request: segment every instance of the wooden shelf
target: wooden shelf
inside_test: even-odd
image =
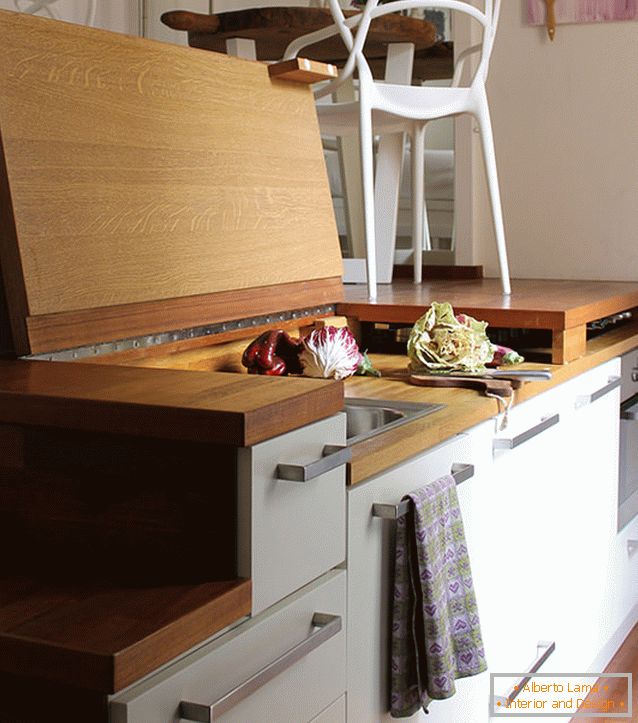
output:
[[[367,289],[362,285],[349,285],[345,287],[345,301],[337,305],[337,313],[364,321],[413,324],[423,313],[433,301],[451,302],[456,312],[463,312],[486,321],[493,327],[551,330],[552,336],[552,362],[556,364],[567,363],[582,356],[586,349],[586,324],[591,321],[638,306],[638,284],[626,282],[512,279],[512,295],[502,295],[499,279],[479,279],[474,280],[430,280],[418,286],[407,280],[398,280],[390,285],[379,285],[377,301],[372,302],[367,299]]]
[[[251,597],[251,581],[239,579],[193,585],[176,585],[152,587],[119,587],[100,583],[57,585],[46,584],[36,579],[0,579],[0,670],[6,673],[32,676],[105,693],[121,690],[168,661],[250,613]]]

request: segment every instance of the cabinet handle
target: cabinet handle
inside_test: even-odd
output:
[[[537,656],[534,661],[530,664],[525,674],[508,692],[505,696],[492,696],[493,706],[500,702],[500,708],[506,707],[512,703],[519,695],[530,680],[532,674],[538,671],[555,650],[555,641],[539,641],[537,644]]]
[[[574,405],[576,409],[579,409],[594,402],[612,391],[621,385],[621,378],[618,376],[613,376],[608,379],[608,383],[604,386],[591,394],[587,395],[578,395]]]
[[[323,450],[323,454],[322,458],[306,465],[284,464],[278,464],[276,471],[276,477],[281,480],[300,482],[307,482],[350,461],[352,457],[351,447],[335,445],[326,445]]]
[[[631,556],[638,551],[638,539],[628,539],[627,542],[627,550],[628,556]]]
[[[625,420],[634,421],[638,419],[638,411],[635,410],[638,405],[638,394],[634,394],[633,396],[623,402],[620,407],[620,419]]]
[[[493,449],[513,449],[528,441],[546,430],[559,423],[560,419],[560,415],[556,414],[543,419],[540,423],[516,436],[512,438],[495,438],[493,441]]]
[[[379,518],[395,520],[406,515],[409,509],[409,501],[406,500],[397,505],[378,503],[373,504],[372,509],[372,515]],[[470,464],[453,464],[451,470],[451,475],[454,479],[457,485],[471,478],[474,474],[474,465]]]
[[[180,718],[199,723],[214,723],[220,717],[274,678],[341,631],[342,625],[342,620],[340,616],[322,613],[315,613],[312,619],[312,626],[319,629],[249,678],[212,703],[208,705],[184,701],[180,703]]]

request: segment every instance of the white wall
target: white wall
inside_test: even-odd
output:
[[[96,19],[94,26],[129,34],[138,34],[139,22],[139,3],[135,0],[97,0]],[[51,5],[51,9],[59,15],[60,19],[72,22],[83,23],[86,19],[88,4],[87,0],[58,0]],[[16,5],[13,0],[0,0],[0,9],[16,10]],[[18,5],[21,9],[25,9],[31,4],[30,0],[19,0]],[[39,15],[46,15],[40,11]]]
[[[638,21],[558,26],[554,43],[549,42],[544,29],[529,27],[525,22],[525,0],[504,0],[488,85],[504,209],[509,258],[513,277],[638,280]],[[474,136],[473,253],[475,263],[485,263],[487,275],[497,276],[491,217],[485,192],[482,159]]]

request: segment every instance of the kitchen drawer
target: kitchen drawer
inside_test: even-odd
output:
[[[315,718],[312,719],[311,723],[346,723],[346,696],[344,695],[323,711]]]
[[[239,573],[252,579],[253,599],[252,611],[255,615],[345,560],[345,463],[338,464],[332,469],[305,482],[291,481],[278,478],[278,465],[307,465],[323,459],[339,462],[338,456],[322,458],[325,445],[345,445],[345,414],[337,415],[251,447],[239,450],[238,466],[239,486]]]
[[[331,626],[323,631],[331,635],[311,651],[288,667],[283,666],[277,675],[227,710],[216,710],[214,720],[223,723],[246,723],[253,720],[262,723],[302,723],[316,719],[324,723],[341,720],[338,716],[338,705],[334,716],[328,712],[332,703],[345,693],[345,628],[345,617],[346,571],[331,571],[269,610],[205,645],[147,680],[114,697],[111,702],[111,723],[171,723],[192,718],[180,718],[181,701],[209,706],[268,667],[286,653],[322,630],[312,626],[313,617],[318,613],[330,616]]]

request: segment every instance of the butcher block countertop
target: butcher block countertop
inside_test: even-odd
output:
[[[163,664],[250,613],[252,588],[248,580],[236,580],[187,585],[130,586],[107,584],[49,584],[29,579],[2,579],[0,583],[0,671],[40,677],[46,680],[103,693],[111,693],[122,689]]]
[[[343,385],[339,382],[302,378],[290,378],[240,375],[210,372],[196,373],[179,369],[146,369],[109,365],[17,360],[0,362],[0,423],[26,425],[33,424],[64,428],[226,444],[237,446],[249,446],[338,412],[343,408]]]
[[[354,377],[346,380],[346,397],[357,397],[443,404],[446,408],[353,445],[351,462],[348,469],[348,484],[354,485],[435,445],[481,422],[497,415],[499,411],[497,400],[484,396],[481,392],[469,389],[416,387],[405,381],[390,379],[392,375],[406,373],[408,358],[391,354],[371,354],[371,360],[386,378]],[[548,364],[526,363],[512,367],[516,369],[549,369],[553,372],[551,381],[527,382],[515,392],[514,405],[572,378],[612,358],[638,347],[638,321],[627,324],[588,341],[586,355],[568,364]]]
[[[337,306],[338,313],[357,318],[361,321],[414,323],[433,301],[451,303],[456,312],[462,312],[488,322],[491,327],[504,327],[526,329],[543,329],[551,332],[551,359],[556,364],[571,362],[586,352],[586,323],[638,306],[638,284],[630,282],[565,280],[513,279],[511,296],[502,295],[499,279],[478,279],[474,280],[431,280],[415,286],[410,280],[398,280],[389,285],[379,285],[377,301],[368,301],[366,288],[361,285],[345,285],[345,300]]]

